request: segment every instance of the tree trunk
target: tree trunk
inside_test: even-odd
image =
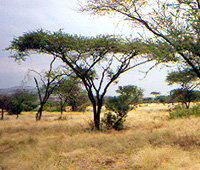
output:
[[[94,118],[95,126],[97,130],[101,130],[100,124],[101,122],[100,121],[100,117],[102,106],[103,103],[101,99],[99,99],[97,104],[97,108],[95,112],[94,113]]]
[[[64,107],[62,99],[60,98],[61,99],[60,102],[60,107],[61,117],[63,114],[63,107]]]
[[[2,107],[1,118],[2,121],[4,118],[4,111]]]
[[[41,120],[43,108],[44,107],[44,103],[43,105],[42,103],[37,113],[36,114],[36,118],[37,122],[39,120]]]

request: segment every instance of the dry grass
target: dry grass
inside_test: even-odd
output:
[[[92,112],[80,113],[65,113],[66,120],[61,121],[55,120],[59,117],[59,113],[45,113],[40,122],[35,122],[35,113],[25,113],[17,120],[12,116],[6,116],[7,120],[0,121],[0,170],[59,170],[80,170],[99,170],[103,169],[116,170],[132,169],[145,170],[196,170],[200,169],[200,118],[169,120],[167,118],[168,114],[167,110],[168,106],[154,104],[149,105],[144,105],[129,113],[126,123],[127,129],[119,132],[115,131],[99,132],[87,130],[88,123],[92,116]]]

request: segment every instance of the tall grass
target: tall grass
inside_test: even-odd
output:
[[[67,170],[65,169],[74,170],[78,169],[85,170],[99,170],[103,169],[118,170],[130,169],[147,170],[158,169],[156,170],[172,169],[200,169],[199,155],[200,147],[200,137],[199,124],[200,118],[196,117],[192,117],[189,119],[184,119],[168,120],[167,106],[152,104],[151,105],[138,108],[137,110],[130,112],[126,122],[127,129],[120,131],[116,131],[112,130],[103,132],[85,130],[88,128],[88,122],[92,117],[92,113],[88,112],[84,113],[65,113],[64,116],[68,119],[60,121],[56,120],[61,114],[44,112],[44,119],[39,122],[34,121],[34,113],[25,113],[17,120],[10,115],[8,120],[0,121],[0,169],[23,170],[40,170],[44,169],[53,170]]]

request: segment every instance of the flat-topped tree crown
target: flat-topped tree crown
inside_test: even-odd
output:
[[[104,53],[112,52],[115,53],[130,53],[135,52],[138,50],[135,42],[128,42],[119,37],[115,37],[110,35],[101,35],[94,37],[90,37],[74,35],[68,34],[61,31],[55,32],[46,31],[42,30],[31,31],[33,32],[24,33],[23,35],[13,39],[10,46],[5,50],[15,50],[15,54],[10,56],[18,60],[23,59],[27,56],[31,54],[31,52],[44,53],[60,56],[65,55],[69,52],[87,53],[93,55],[104,55]]]

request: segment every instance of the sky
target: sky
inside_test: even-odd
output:
[[[0,0],[0,64],[1,62],[0,71],[0,89],[13,87],[14,86],[20,86],[27,73],[28,69],[33,69],[40,72],[42,70],[48,69],[48,66],[51,60],[50,56],[43,56],[33,55],[24,62],[18,63],[12,58],[9,58],[10,52],[3,50],[10,45],[10,41],[14,38],[21,35],[26,32],[42,28],[51,31],[57,31],[60,29],[67,33],[89,36],[94,36],[102,34],[121,35],[136,37],[138,34],[139,30],[132,30],[129,25],[123,22],[121,18],[117,17],[113,18],[105,16],[101,17],[90,16],[89,14],[78,12],[78,0],[30,0],[32,1],[24,0]],[[148,73],[146,79],[144,73],[139,72],[141,71],[148,70],[149,66],[144,65],[126,73],[121,76],[117,85],[111,87],[108,91],[107,95],[115,95],[115,91],[118,86],[129,85],[136,85],[144,90],[145,97],[152,96],[149,94],[153,91],[159,92],[163,95],[167,95],[171,89],[175,89],[175,86],[168,86],[165,81],[168,69],[164,67],[159,66]]]

